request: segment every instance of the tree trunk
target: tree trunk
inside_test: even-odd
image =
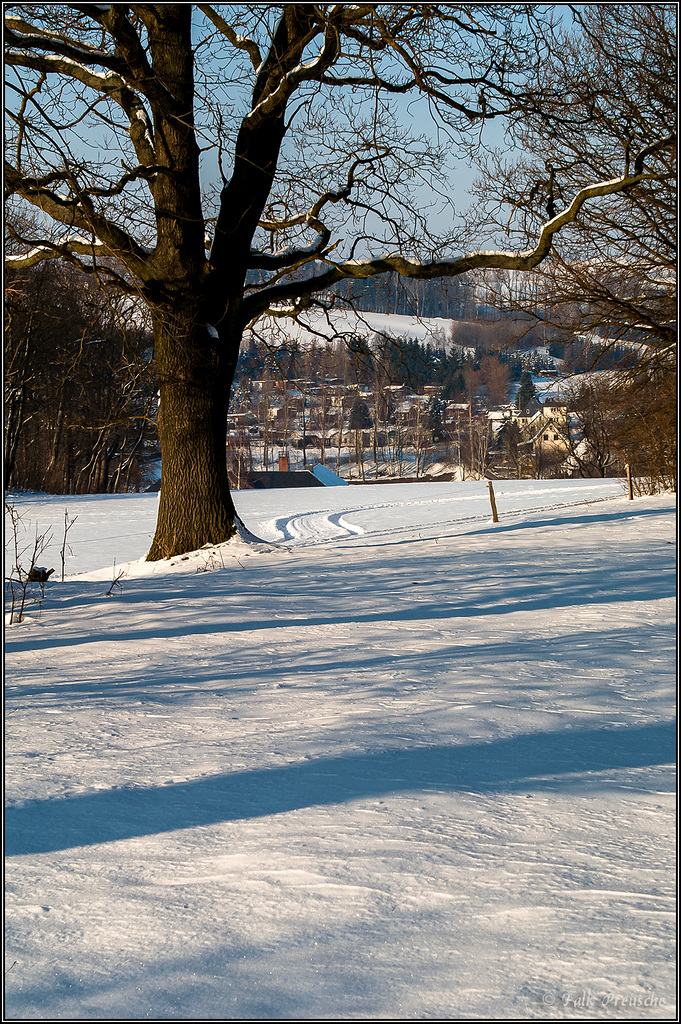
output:
[[[25,425],[25,411],[28,367],[32,336],[32,315],[26,330],[26,337],[21,343],[21,350],[17,358],[18,366],[13,370],[14,354],[6,348],[6,405],[5,403],[6,419],[4,445],[4,468],[6,485],[11,486],[14,482],[13,478],[19,442],[22,437]],[[14,384],[15,375],[18,379],[18,384]],[[12,336],[8,330],[10,345]]]
[[[15,482],[14,477],[14,470],[17,456],[17,452],[25,421],[25,386],[23,383],[11,396],[7,404],[4,451],[4,465],[5,479],[8,486],[12,486]]]
[[[156,309],[153,315],[160,393],[158,424],[162,462],[162,478],[156,534],[146,559],[151,561],[198,549],[207,544],[217,544],[229,540],[236,532],[236,514],[229,488],[226,455],[226,422],[230,390],[241,336],[231,338],[228,326],[221,326],[219,339],[215,328],[201,323],[192,300],[186,303],[174,303],[172,308]]]

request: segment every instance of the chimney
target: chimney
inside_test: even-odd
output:
[[[279,472],[289,472],[289,461],[288,452],[284,451],[279,453]]]

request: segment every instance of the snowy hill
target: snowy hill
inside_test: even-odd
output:
[[[311,310],[300,314],[298,319],[265,317],[256,324],[256,331],[259,336],[265,338],[282,332],[290,339],[298,341],[302,345],[325,338],[332,339],[338,336],[352,337],[357,336],[371,339],[375,334],[392,338],[409,338],[437,347],[450,347],[452,327],[454,323],[451,319],[356,311],[339,309],[325,312]]]
[[[507,481],[495,484],[500,523],[493,525],[484,481],[237,493],[239,513],[262,540],[251,546],[239,541],[162,563],[141,562],[155,521],[156,495],[83,497],[13,496],[29,527],[54,525],[55,539],[44,564],[57,565],[64,508],[76,515],[65,582],[48,583],[42,609],[7,631],[6,654],[6,1019],[675,1019],[674,884],[675,503],[672,495],[626,500],[618,481]],[[127,574],[109,598],[113,559]]]

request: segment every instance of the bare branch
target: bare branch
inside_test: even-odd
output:
[[[326,205],[347,201],[355,184],[356,173],[359,167],[373,164],[377,157],[373,156],[365,158],[356,158],[349,169],[345,186],[337,190],[327,190],[321,195],[307,212],[283,219],[267,218],[261,220],[259,226],[272,233],[288,229],[300,225],[309,226],[319,234],[317,240],[305,248],[297,247],[290,247],[283,252],[270,254],[258,252],[252,252],[249,266],[254,269],[278,269],[300,265],[330,251],[327,247],[332,234],[320,218],[321,213]]]
[[[212,5],[206,4],[197,4],[198,8],[211,22],[219,32],[227,38],[231,45],[248,53],[253,67],[256,72],[260,69],[263,62],[262,56],[259,48],[255,41],[248,37],[236,32],[234,28],[218,13]]]
[[[53,220],[92,235],[92,241],[82,244],[101,246],[101,251],[122,260],[135,272],[144,277],[150,253],[136,242],[130,234],[102,214],[96,212],[82,190],[76,193],[76,198],[54,192],[49,186],[53,180],[67,180],[73,189],[77,191],[77,186],[72,176],[67,171],[50,174],[43,180],[22,175],[7,162],[5,168],[5,180],[8,193],[18,195],[50,216]],[[68,243],[64,252],[80,250],[68,250]],[[39,261],[35,253],[34,263]]]
[[[67,63],[78,65],[94,64],[120,74],[124,71],[125,67],[122,61],[107,51],[72,40],[64,33],[58,33],[44,30],[13,16],[6,16],[5,21],[5,41],[9,48],[10,63],[14,62],[20,54],[30,51],[43,51],[65,58]]]
[[[302,280],[279,285],[244,299],[245,323],[250,322],[267,310],[269,303],[278,303],[307,296],[327,288],[343,279],[365,279],[393,271],[406,278],[427,279],[458,276],[468,271],[480,269],[503,269],[528,271],[538,266],[550,252],[553,237],[576,219],[585,202],[593,198],[620,193],[644,181],[660,180],[660,174],[642,172],[634,175],[624,174],[618,178],[585,186],[577,194],[567,208],[542,226],[537,243],[533,248],[517,253],[506,251],[483,251],[470,253],[457,259],[424,263],[411,261],[400,254],[391,254],[377,258],[347,261],[341,264],[333,265],[324,273]],[[665,145],[673,145],[676,140],[670,137]]]
[[[29,68],[47,74],[63,74],[105,94],[110,94],[127,88],[125,80],[113,70],[102,72],[92,70],[83,63],[65,55],[37,53],[22,49],[10,49],[5,52],[5,59],[8,66]]]
[[[97,240],[92,240],[73,238],[65,242],[56,243],[46,241],[36,245],[27,252],[22,254],[5,255],[4,261],[7,269],[25,269],[36,265],[44,260],[66,258],[72,255],[82,255],[94,257],[107,254],[105,246]]]
[[[116,53],[76,43],[63,34],[38,30],[19,19],[7,18],[5,60],[9,66],[21,66],[40,71],[64,74],[106,94],[124,91],[130,95],[133,86],[145,95],[160,109],[170,113],[178,113],[178,108],[174,98],[150,66],[138,36],[119,4],[112,4],[106,10],[96,9],[97,5],[80,5],[87,14],[106,26],[116,42]],[[90,65],[107,69],[103,72],[93,70]]]

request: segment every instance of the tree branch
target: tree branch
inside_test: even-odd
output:
[[[243,303],[243,320],[245,326],[264,313],[270,304],[305,298],[344,279],[366,279],[391,272],[413,279],[427,279],[458,276],[468,271],[479,269],[505,269],[527,271],[534,269],[547,257],[551,249],[553,236],[575,221],[584,203],[593,198],[616,194],[631,188],[643,181],[659,180],[664,175],[642,172],[631,175],[626,174],[614,179],[585,186],[580,190],[566,209],[542,225],[537,243],[533,248],[516,253],[505,251],[478,251],[452,260],[423,263],[412,261],[399,254],[391,254],[371,259],[346,261],[335,265],[330,262],[329,270],[310,278],[281,284],[246,297]],[[675,144],[675,137],[670,137],[654,147],[648,147],[642,158],[648,153]]]
[[[64,74],[106,94],[124,90],[131,94],[131,83],[156,106],[167,113],[178,114],[177,103],[150,66],[138,35],[118,3],[100,7],[96,5],[74,5],[107,29],[114,38],[116,54],[73,41],[63,35],[38,29],[22,20],[10,17],[6,19],[5,39],[9,47],[6,51],[5,60],[11,66],[22,66],[45,72]],[[104,72],[95,71],[89,65],[105,68]]]
[[[274,232],[284,230],[300,225],[306,225],[318,232],[318,240],[306,247],[292,247],[280,253],[271,254],[252,252],[248,265],[252,269],[270,269],[274,270],[299,265],[323,254],[331,236],[331,232],[321,220],[320,215],[324,207],[329,203],[334,204],[348,199],[355,183],[355,175],[358,167],[367,164],[372,166],[376,157],[356,158],[349,170],[345,186],[337,190],[328,190],[322,194],[307,212],[283,220],[269,219],[261,220],[259,226],[267,231]]]
[[[96,239],[72,238],[58,243],[45,240],[32,242],[19,236],[12,228],[8,226],[9,235],[21,245],[30,247],[28,252],[21,254],[5,255],[4,262],[6,270],[23,270],[52,259],[61,259],[78,268],[81,272],[99,277],[106,277],[118,290],[130,295],[139,296],[139,288],[113,269],[98,261],[98,257],[108,256],[106,247]],[[78,257],[88,257],[87,261]]]
[[[30,53],[22,49],[9,49],[5,55],[6,62],[9,66],[26,68],[37,71],[43,75],[52,74],[61,74],[80,82],[88,87],[117,102],[129,117],[130,125],[130,137],[140,163],[153,163],[155,158],[153,131],[150,119],[139,96],[131,89],[123,77],[111,70],[103,72],[95,71],[68,56]]]
[[[103,246],[102,251],[123,261],[134,272],[144,278],[150,253],[137,243],[130,234],[93,209],[81,189],[78,199],[61,195],[48,188],[44,181],[67,180],[72,187],[77,190],[77,186],[68,171],[59,172],[49,175],[43,180],[22,175],[10,163],[5,163],[5,181],[7,193],[17,195],[50,216],[53,220],[92,235],[92,242]]]
[[[67,258],[73,255],[97,256],[106,254],[106,247],[98,240],[91,240],[74,238],[65,242],[57,243],[45,241],[35,244],[27,253],[6,255],[4,258],[5,268],[13,270],[27,269],[49,259]],[[10,234],[24,244],[31,244],[17,237],[15,232],[10,229]]]
[[[43,30],[19,18],[10,15],[5,18],[5,42],[11,47],[17,47],[19,51],[33,50],[44,51],[60,56],[75,64],[96,64],[120,75],[126,70],[123,62],[111,53],[81,42],[77,42],[62,34]]]
[[[231,45],[248,53],[253,67],[257,73],[260,69],[263,62],[261,52],[255,41],[236,32],[220,14],[210,4],[197,4],[198,8],[211,22],[218,31],[227,38]]]

